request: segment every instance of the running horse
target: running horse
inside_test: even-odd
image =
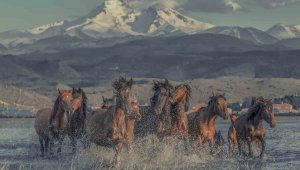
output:
[[[109,147],[113,147],[115,151],[114,165],[119,166],[119,155],[124,145],[127,145],[130,150],[132,144],[134,140],[134,129],[135,121],[140,119],[141,117],[139,109],[139,104],[135,96],[132,88],[133,84],[133,79],[127,80],[125,78],[121,77],[113,83],[113,87],[115,91],[116,99],[115,105],[107,110],[105,109],[95,110],[87,120],[87,131],[90,141],[100,146]]]
[[[215,122],[218,115],[224,119],[227,119],[229,114],[228,112],[226,99],[223,95],[217,94],[213,94],[213,96],[211,96],[207,107],[203,107],[198,110],[198,112],[196,112],[189,114],[188,119],[189,117],[189,127],[192,140],[198,140],[198,146],[201,147],[205,142],[209,141],[210,146],[215,146],[215,135],[216,131],[215,126]]]
[[[136,132],[139,136],[143,136],[149,134],[155,134],[159,136],[159,137],[163,136],[164,133],[171,128],[171,103],[170,99],[172,98],[172,94],[174,90],[173,86],[171,85],[167,79],[163,80],[165,81],[160,81],[154,80],[153,83],[153,91],[154,93],[150,100],[151,103],[149,107],[143,112],[142,111],[142,116],[141,120],[137,124]]]
[[[71,110],[72,114],[69,118],[68,135],[71,141],[72,148],[72,152],[74,153],[76,152],[76,148],[77,140],[81,140],[82,143],[85,149],[87,147],[88,143],[86,135],[86,125],[85,125],[87,114],[87,97],[85,93],[81,88],[75,89],[73,88],[72,94],[73,98],[71,101]]]
[[[241,149],[242,143],[246,143],[248,146],[249,152],[248,156],[252,156],[253,154],[251,142],[256,141],[260,141],[262,145],[262,150],[259,156],[262,158],[264,154],[266,145],[264,137],[265,137],[265,130],[263,124],[264,119],[273,129],[276,124],[276,119],[273,110],[273,104],[271,100],[265,99],[262,97],[258,98],[252,98],[252,107],[248,111],[248,113],[242,115],[237,118],[233,118],[233,121],[228,133],[229,149],[229,155],[232,155],[233,151],[235,145],[238,145],[239,153],[242,153]]]
[[[57,152],[61,154],[62,141],[63,143],[64,138],[67,133],[68,123],[69,118],[71,114],[71,102],[73,98],[72,93],[74,92],[71,90],[58,90],[58,96],[56,100],[52,109],[46,108],[48,109],[42,109],[37,112],[34,126],[39,138],[41,153],[42,157],[43,155],[48,153],[49,143],[50,145],[50,151],[51,153],[51,148],[53,144],[53,139],[55,139],[59,141],[59,146]]]
[[[173,136],[182,137],[185,142],[186,151],[189,139],[189,129],[188,120],[186,112],[188,111],[189,104],[189,100],[191,97],[191,87],[187,84],[182,84],[175,87],[175,91],[174,92],[173,97],[171,100],[172,103],[171,108],[171,127],[170,132],[171,136]]]

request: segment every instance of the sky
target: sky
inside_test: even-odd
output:
[[[202,21],[221,26],[232,26],[255,27],[262,30],[265,30],[277,23],[290,24],[300,24],[300,0],[128,0],[140,7],[141,6],[146,7],[146,6],[154,3],[158,3],[162,5],[175,8],[186,15]],[[0,31],[19,29],[26,29],[56,21],[63,20],[70,20],[86,14],[93,9],[100,5],[105,0],[0,0]]]

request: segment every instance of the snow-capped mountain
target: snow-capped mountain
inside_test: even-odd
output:
[[[208,29],[213,27],[213,25],[201,22],[191,18],[185,16],[181,14],[175,10],[170,8],[164,8],[153,6],[145,10],[140,11],[131,7],[126,1],[122,0],[106,0],[103,5],[90,13],[86,16],[79,19],[72,24],[66,29],[66,33],[72,36],[81,36],[83,35],[94,38],[113,37],[121,37],[131,35],[135,36],[138,35],[149,36],[166,35],[176,33],[180,33],[191,34]]]
[[[88,14],[72,21],[59,21],[23,31],[15,31],[13,32],[0,34],[0,42],[7,47],[15,47],[18,43],[23,44],[29,44],[41,39],[66,35],[83,39],[88,39],[111,38],[131,36],[150,36],[190,34],[194,34],[213,27],[214,25],[198,21],[189,17],[183,15],[174,9],[155,6],[151,6],[150,8],[143,10],[133,8],[127,0],[106,0],[103,4],[92,11]]]
[[[268,33],[273,36],[279,39],[298,38],[300,38],[300,24],[296,25],[297,24],[291,25],[276,24],[276,25],[267,30],[267,34]]]
[[[250,41],[256,44],[270,44],[274,43],[279,40],[265,32],[262,31],[252,27],[242,28],[244,27],[235,27],[221,26],[219,27],[215,27],[204,31],[201,33],[225,34],[223,35],[226,35],[233,36],[240,39]]]

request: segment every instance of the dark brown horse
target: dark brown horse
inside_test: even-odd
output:
[[[67,132],[68,124],[68,117],[70,116],[71,112],[71,102],[73,98],[72,94],[72,90],[58,90],[58,96],[54,104],[53,109],[42,109],[37,112],[34,126],[39,138],[42,157],[45,153],[47,154],[50,143],[50,150],[51,152],[51,147],[53,144],[53,139],[55,139],[59,141],[59,147],[57,151],[59,153],[61,152],[61,148],[63,140]]]
[[[133,79],[127,80],[122,77],[113,83],[114,88],[116,97],[116,104],[112,107],[107,110],[98,110],[93,113],[87,120],[87,130],[90,141],[98,145],[108,147],[113,147],[116,151],[114,163],[118,165],[119,161],[119,154],[122,150],[123,146],[127,144],[129,148],[133,142],[134,138],[134,129],[135,121],[140,119],[139,103],[136,99],[132,88],[133,84]]]
[[[146,108],[146,106],[143,113],[142,111],[142,116],[141,120],[137,124],[136,132],[138,136],[143,136],[149,134],[156,134],[160,136],[164,133],[171,128],[171,103],[170,99],[172,98],[172,94],[174,90],[173,86],[171,85],[167,79],[164,81],[158,81],[154,80],[153,83],[153,91],[154,93],[150,100],[150,107]]]
[[[214,95],[211,97],[207,107],[203,107],[197,112],[189,114],[189,127],[191,134],[192,140],[198,140],[198,146],[202,146],[206,141],[209,141],[210,145],[215,145],[215,135],[216,131],[215,126],[215,121],[218,115],[224,119],[227,119],[229,114],[228,115],[227,103],[226,98],[222,95],[217,94],[219,95]]]
[[[256,141],[260,141],[262,145],[262,150],[260,156],[261,158],[265,151],[265,139],[264,141],[265,134],[265,130],[263,124],[263,119],[274,129],[276,122],[275,116],[273,112],[273,104],[271,100],[264,99],[262,96],[258,98],[253,98],[252,107],[248,111],[248,113],[240,116],[235,120],[230,128],[228,133],[229,149],[229,155],[232,155],[234,147],[237,143],[239,150],[240,154],[242,153],[241,148],[242,144],[245,143],[248,145],[249,152],[249,156],[252,156],[253,154],[251,142]]]
[[[87,147],[86,128],[85,124],[86,120],[87,112],[87,97],[83,90],[80,88],[76,89],[73,89],[73,95],[72,93],[73,98],[71,102],[71,109],[72,115],[69,117],[70,121],[69,119],[68,135],[71,141],[72,147],[72,151],[76,153],[76,146],[77,140],[81,140],[82,144],[83,142],[84,147]]]
[[[171,136],[178,136],[183,138],[185,142],[186,150],[189,139],[189,129],[188,120],[186,112],[188,111],[190,95],[191,95],[191,87],[186,84],[182,84],[177,86],[176,85],[172,100],[171,113],[171,128],[170,130]]]

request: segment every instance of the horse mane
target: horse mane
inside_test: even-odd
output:
[[[81,95],[82,99],[82,103],[79,109],[78,110],[82,111],[82,112],[84,116],[85,118],[87,114],[87,109],[88,105],[87,107],[88,99],[86,94],[81,88],[77,88],[79,89],[77,90],[73,88],[73,96],[75,93],[79,93]]]
[[[256,117],[259,112],[260,109],[263,104],[271,105],[272,103],[267,100],[266,100],[261,96],[258,98],[253,97],[252,100],[252,107],[249,109],[248,114],[248,118],[246,119],[251,120],[252,120]]]
[[[192,93],[191,86],[187,84],[181,84],[175,87],[175,93],[176,91],[177,90],[181,88],[186,88],[187,90],[186,95],[185,110],[186,111],[190,110],[189,109],[189,107],[191,96],[191,91]]]
[[[87,109],[88,105],[87,107],[88,103],[88,99],[86,94],[82,89],[81,91],[83,100],[82,105],[82,109],[85,116],[86,116],[87,112]]]
[[[214,95],[209,97],[209,100],[207,108],[211,109],[211,108],[215,109],[214,105],[212,108],[212,104],[215,104],[215,101],[219,98],[221,98],[225,100],[226,101],[227,100],[225,96],[221,94],[214,94]]]
[[[114,89],[118,92],[119,92],[126,87],[129,86],[128,82],[129,84],[128,79],[127,81],[125,77],[120,77],[120,78],[114,81],[112,85]]]
[[[58,96],[55,101],[53,107],[52,111],[52,115],[55,115],[53,114],[57,113],[59,106],[59,96]]]
[[[169,82],[168,84],[168,80],[165,80],[165,82],[159,81],[154,81],[154,84],[152,90],[155,92],[159,89],[162,88],[162,87],[167,89],[168,91],[169,89],[169,96],[172,96],[172,92],[174,89],[173,84],[172,86]],[[155,101],[154,100],[154,99],[157,95],[157,93],[155,93],[154,94],[151,98],[150,100],[152,105]]]

